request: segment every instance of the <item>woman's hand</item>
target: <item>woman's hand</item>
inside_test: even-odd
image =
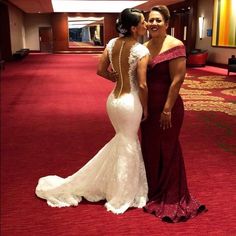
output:
[[[109,72],[108,76],[110,81],[115,82],[118,80],[119,76],[119,74],[115,71],[109,71]]]
[[[108,81],[116,82],[118,80],[119,76],[119,74],[117,72],[113,71],[112,70],[110,66],[110,62],[107,49],[105,49],[101,57],[100,58],[98,65],[97,71],[97,75],[98,75],[104,78],[110,80]]]
[[[161,114],[160,119],[160,127],[164,130],[172,127],[171,120],[171,112],[167,112],[163,111]]]
[[[145,121],[146,120],[148,116],[148,112],[147,111],[143,111],[143,114],[141,122]]]

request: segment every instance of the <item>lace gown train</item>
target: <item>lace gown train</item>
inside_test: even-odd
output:
[[[129,60],[129,73],[131,89],[130,93],[126,93],[116,98],[113,91],[109,96],[107,100],[107,113],[116,132],[115,136],[82,168],[72,175],[66,178],[62,178],[55,175],[48,176],[40,178],[36,190],[36,195],[41,198],[46,200],[49,206],[54,207],[58,207],[77,206],[84,196],[88,201],[94,202],[102,200],[106,200],[105,206],[107,210],[117,214],[123,213],[130,207],[141,207],[145,206],[147,199],[147,183],[145,170],[139,141],[137,133],[139,128],[142,114],[142,109],[138,94],[136,79],[136,73],[137,61],[148,53],[146,48],[138,43],[131,48]],[[112,39],[107,46],[111,61],[111,53],[114,45],[117,39]]]

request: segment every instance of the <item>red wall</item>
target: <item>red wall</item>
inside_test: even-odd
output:
[[[185,1],[168,6],[169,10],[170,10],[171,16],[168,32],[170,35],[170,28],[173,27],[175,28],[175,37],[181,40],[185,44],[187,53],[191,51],[191,50],[195,48],[196,39],[197,23],[196,25],[197,19],[197,0],[187,0],[189,1]],[[186,40],[183,40],[184,32],[184,26],[187,26],[187,35]]]
[[[0,20],[1,24],[0,31],[0,59],[8,60],[11,59],[12,54],[11,47],[10,30],[10,26],[8,10],[8,5],[0,2]]]

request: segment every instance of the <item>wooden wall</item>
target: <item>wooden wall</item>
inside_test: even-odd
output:
[[[100,17],[104,17],[104,45],[106,45],[111,38],[119,36],[115,29],[115,22],[118,17],[117,13],[110,14],[108,13],[103,14],[99,13],[53,13],[50,17],[51,19],[53,35],[53,52],[80,51],[102,51],[104,47],[84,48],[68,48],[68,24],[67,20],[68,16],[84,16],[86,17],[91,16]],[[170,22],[170,26],[175,28],[175,37],[176,37],[183,41],[186,47],[187,53],[195,48],[197,27],[197,8],[198,0],[186,0],[186,1],[171,5],[168,6],[170,10],[172,18]],[[1,3],[1,17],[5,16],[3,19],[1,18],[1,22],[4,22],[4,29],[1,24],[0,40],[1,40],[0,44],[2,53],[4,58],[10,57],[11,53],[11,46],[9,46],[10,41],[11,43],[9,32],[10,27],[8,18],[8,9],[6,9],[7,6]],[[183,36],[184,32],[183,27],[187,25],[187,36],[186,40],[183,40]],[[169,31],[170,34],[170,27]]]
[[[98,17],[104,17],[104,45],[106,45],[111,38],[115,37],[119,36],[118,35],[115,29],[115,24],[117,17],[118,19],[118,14],[107,14],[109,13],[104,14],[88,13],[89,14],[83,13],[56,13],[52,14],[52,20],[53,42],[53,50],[54,52],[71,51],[99,51],[103,50],[104,47],[84,48],[69,48],[68,45],[68,22],[67,20],[68,16],[78,16],[91,17],[89,16]]]
[[[11,59],[11,55],[12,53],[11,48],[10,29],[9,14],[8,9],[8,5],[0,2],[0,41],[0,58],[6,60],[7,60]]]
[[[197,4],[198,4],[197,0],[189,0],[187,1],[181,2],[176,4],[170,5],[168,7],[170,11],[171,15],[170,25],[168,31],[169,35],[170,33],[170,27],[174,27],[175,31],[175,35],[174,36],[179,39],[185,44],[187,53],[189,53],[193,48],[194,50],[196,42],[197,22]],[[186,40],[184,40],[184,26],[187,26],[187,35]]]

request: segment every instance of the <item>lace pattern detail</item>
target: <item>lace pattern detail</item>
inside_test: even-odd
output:
[[[128,73],[129,75],[130,81],[131,93],[132,91],[136,92],[138,90],[137,75],[137,70],[136,72],[137,66],[138,60],[139,60],[143,57],[150,54],[148,49],[144,46],[138,42],[131,47],[130,52],[129,61],[128,59],[129,65],[129,69]],[[107,48],[111,65],[113,69],[112,58],[112,50],[114,46],[116,41],[119,38],[115,38],[111,40],[110,40],[107,46]]]
[[[148,199],[147,195],[148,189],[145,169],[138,137],[138,132],[142,115],[142,108],[139,97],[137,93],[126,93],[116,99],[112,90],[107,100],[107,113],[116,132],[115,136],[111,140],[84,166],[72,175],[66,178],[62,178],[58,176],[52,175],[40,178],[36,190],[36,195],[41,198],[46,200],[48,205],[52,207],[60,207],[77,206],[83,197],[89,201],[94,202],[102,200],[106,200],[105,206],[107,210],[119,215],[124,212],[130,207],[144,207]],[[133,54],[130,58],[132,81],[136,80],[134,70],[136,69],[137,61],[145,53],[138,50],[135,55],[132,49]],[[107,46],[108,52],[111,58],[111,52],[116,40],[111,40]],[[139,45],[134,45],[133,50]]]
[[[129,66],[130,64],[129,73],[128,71],[130,79],[131,91],[137,91],[138,89],[137,72],[137,66],[138,60],[139,60],[143,57],[150,54],[148,49],[144,46],[139,43],[137,43],[132,46],[131,51],[129,58]]]
[[[102,200],[106,200],[105,206],[107,210],[119,215],[124,212],[130,207],[144,207],[148,199],[147,195],[148,189],[145,169],[138,137],[138,131],[142,115],[142,107],[137,93],[127,93],[116,99],[112,91],[107,100],[107,112],[114,128],[116,132],[115,136],[111,140],[84,166],[71,176],[64,178],[54,175],[50,175],[39,179],[36,189],[36,195],[41,198],[46,200],[48,205],[52,207],[60,207],[77,206],[83,197],[89,201],[94,202]]]
[[[108,42],[107,47],[108,54],[112,69],[114,70],[113,64],[112,61],[112,50],[116,41],[118,38],[114,38],[112,39]]]
[[[91,202],[95,202],[106,199],[108,201],[105,205],[108,211],[111,211],[116,214],[120,214],[126,211],[130,207],[136,207],[140,208],[144,207],[147,201],[147,194],[148,188],[146,178],[146,174],[142,157],[140,145],[138,138],[134,139],[119,133],[97,153],[97,155],[92,159],[82,168],[74,174],[64,179],[58,176],[48,176],[40,178],[36,190],[36,195],[39,197],[47,200],[47,204],[52,207],[62,207],[77,206],[83,197]]]

